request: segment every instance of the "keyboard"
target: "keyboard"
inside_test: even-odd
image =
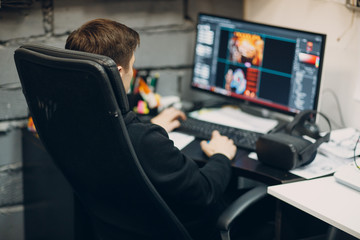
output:
[[[188,116],[186,120],[182,121],[181,126],[177,130],[181,132],[189,134],[201,139],[210,140],[213,130],[218,130],[221,134],[226,136],[233,140],[235,145],[238,147],[253,151],[255,151],[256,146],[256,142],[259,137],[263,135],[262,133],[255,132],[243,129],[240,129],[232,127],[204,121],[189,117]]]

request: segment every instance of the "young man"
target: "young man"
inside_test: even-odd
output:
[[[204,239],[219,238],[215,225],[218,216],[225,206],[222,202],[222,198],[231,176],[230,160],[234,158],[236,151],[236,147],[231,140],[215,131],[210,141],[201,141],[201,148],[209,158],[207,164],[201,168],[191,159],[184,155],[176,148],[168,137],[167,133],[178,127],[180,123],[178,119],[185,119],[184,113],[173,108],[165,110],[151,120],[151,123],[142,123],[133,112],[123,113],[129,135],[140,162],[150,180],[163,198],[189,231],[194,239]],[[105,55],[113,59],[117,65],[125,90],[129,89],[133,71],[133,65],[135,61],[134,52],[140,41],[138,33],[122,24],[106,19],[97,19],[86,23],[69,35],[65,47],[69,49]],[[114,239],[127,239],[119,230],[112,230]]]

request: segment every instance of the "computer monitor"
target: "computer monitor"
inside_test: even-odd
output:
[[[256,104],[261,107],[270,109],[290,115],[294,115],[304,109],[317,109],[326,35],[317,33],[257,23],[236,19],[205,14],[200,13],[198,17],[193,74],[191,82],[192,88],[228,97],[237,101]]]

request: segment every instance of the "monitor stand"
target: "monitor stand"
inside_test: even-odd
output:
[[[181,110],[185,112],[189,112],[193,110],[195,106],[195,104],[194,103],[189,101],[182,100],[179,102],[174,104],[173,107],[174,107]]]
[[[270,115],[270,111],[266,109],[258,107],[251,106],[247,103],[242,103],[244,104],[240,104],[240,106],[239,106],[242,111],[249,114],[259,117],[267,118],[271,118]]]
[[[275,132],[283,130],[287,124],[291,122],[293,119],[293,117],[263,108],[250,105],[250,104],[246,102],[241,104],[239,106],[242,111],[251,115],[264,118],[273,119],[278,121],[278,125],[271,132]]]

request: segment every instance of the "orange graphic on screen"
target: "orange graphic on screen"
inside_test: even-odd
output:
[[[320,58],[318,56],[304,53],[299,53],[299,60],[300,62],[312,65],[315,65],[316,68],[320,67],[319,66]]]
[[[262,62],[263,58],[264,41],[259,35],[240,32],[234,32],[232,37],[229,41],[228,47],[229,49],[229,60],[234,62],[243,63],[246,65],[251,65],[260,66]]]
[[[311,52],[313,49],[313,43],[311,42],[307,42],[306,49],[307,52]]]

